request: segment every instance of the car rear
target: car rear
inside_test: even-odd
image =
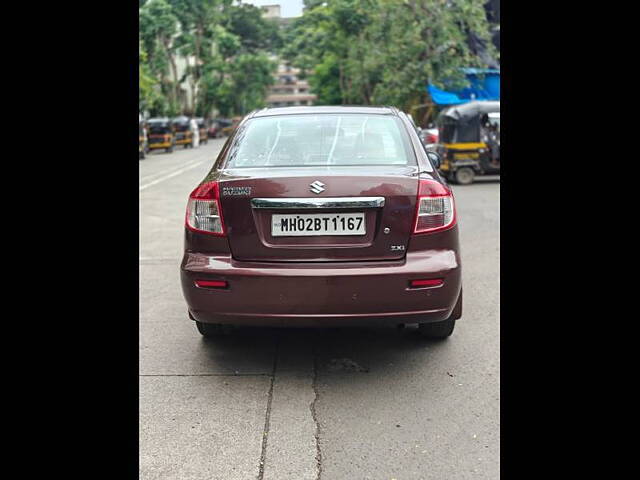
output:
[[[312,107],[304,109],[276,109],[260,111],[241,123],[205,179],[190,195],[185,222],[185,252],[181,268],[183,290],[191,318],[202,324],[223,324],[280,326],[334,326],[441,322],[460,314],[455,310],[461,295],[460,264],[456,215],[452,192],[433,169],[415,132],[397,111],[386,108],[332,109]]]

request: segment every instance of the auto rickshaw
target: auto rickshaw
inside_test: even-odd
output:
[[[232,118],[230,123],[228,123],[223,127],[221,131],[224,136],[228,136],[232,134],[235,130],[243,118],[238,116]]]
[[[165,152],[172,153],[175,140],[173,126],[168,118],[152,118],[147,121],[148,133],[148,150],[157,149],[165,149]]]
[[[198,124],[199,136],[199,140],[200,144],[207,144],[208,142],[208,130],[205,119],[203,118],[196,118],[197,126]]]
[[[191,131],[190,120],[187,116],[181,116],[174,118],[172,122],[175,130],[175,134],[176,138],[175,143],[177,145],[183,145],[185,149],[190,147],[193,148],[193,132]]]
[[[500,132],[499,123],[500,101],[473,101],[467,103],[450,107],[440,113],[437,120],[439,132],[439,140],[435,150],[440,154],[442,161],[439,170],[449,181],[461,184],[471,184],[476,175],[495,175],[500,173]]]
[[[146,154],[148,153],[148,143],[146,131],[146,127],[142,121],[139,124],[139,159],[144,159]]]

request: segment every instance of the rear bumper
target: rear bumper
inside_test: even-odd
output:
[[[192,317],[200,322],[260,326],[331,326],[388,325],[442,321],[451,315],[459,295],[461,286],[461,273],[459,255],[453,250],[408,252],[406,258],[400,261],[351,263],[345,262],[321,264],[315,263],[260,263],[235,261],[229,256],[212,256],[186,252],[181,265],[181,278],[183,293]],[[409,289],[410,279],[443,278],[443,286],[429,288]],[[226,280],[230,286],[226,289],[211,289],[196,287],[195,280]]]

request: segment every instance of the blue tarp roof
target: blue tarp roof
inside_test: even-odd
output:
[[[445,91],[429,83],[427,87],[433,101],[438,105],[453,105],[465,103],[474,100],[500,100],[500,71],[495,69],[464,68],[463,70],[470,85],[460,90]]]

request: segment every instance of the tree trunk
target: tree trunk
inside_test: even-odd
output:
[[[198,103],[197,93],[201,75],[200,69],[201,65],[201,52],[203,32],[203,27],[200,23],[196,28],[195,43],[195,50],[194,54],[195,60],[195,64],[193,72],[192,97],[192,110],[195,114]]]
[[[171,90],[173,98],[171,100],[174,108],[178,106],[179,98],[179,90],[177,68],[174,55],[173,56],[170,47],[169,39],[164,38],[162,41],[166,53],[170,63],[173,79],[173,84]]]
[[[339,84],[342,104],[346,104],[346,99],[344,85],[344,80],[342,64],[339,64]]]

